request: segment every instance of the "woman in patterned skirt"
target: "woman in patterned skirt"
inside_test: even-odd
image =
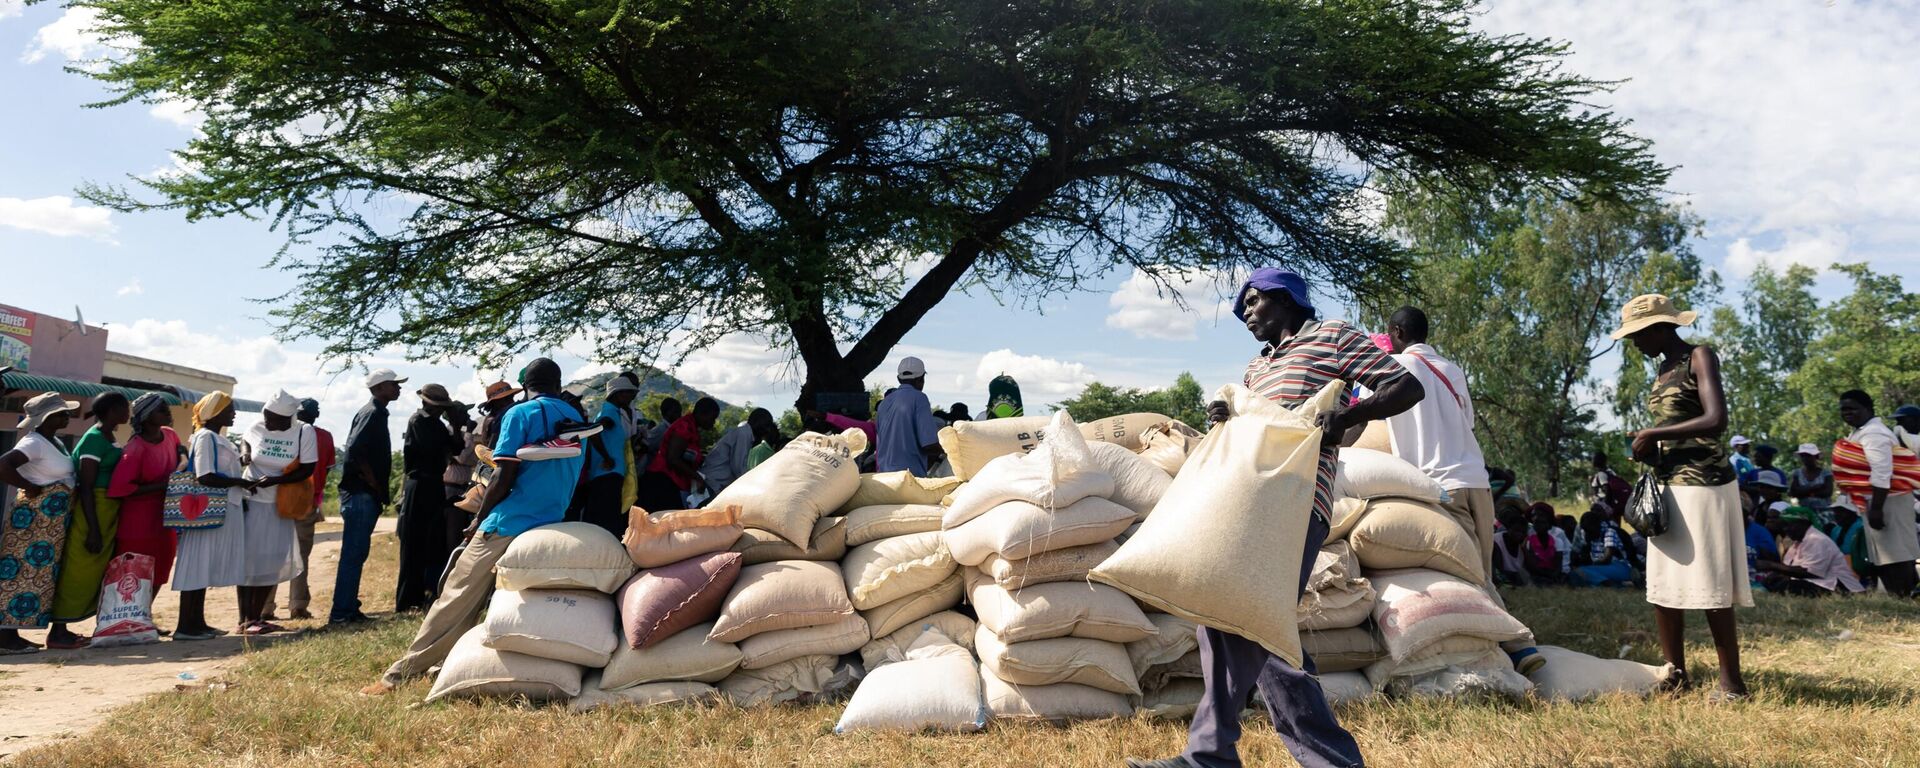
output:
[[[24,415],[16,430],[21,436],[13,448],[0,456],[0,483],[18,489],[16,503],[5,521],[0,521],[0,656],[40,651],[40,646],[19,636],[19,629],[42,629],[50,625],[55,588],[67,531],[74,478],[73,460],[55,436],[66,427],[81,404],[63,399],[58,393],[46,393],[30,399],[23,407]]]

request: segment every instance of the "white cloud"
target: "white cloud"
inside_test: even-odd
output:
[[[149,114],[158,119],[186,129],[197,129],[205,119],[205,115],[194,102],[183,99],[170,99],[153,104],[149,110]]]
[[[671,359],[659,361],[655,364],[673,374],[687,384],[719,399],[736,405],[749,402],[777,411],[789,407],[799,388],[798,368],[790,364],[786,353],[776,349],[762,337],[750,334],[734,334],[724,338],[711,347],[695,352],[677,366],[667,367]]]
[[[0,19],[4,19],[22,15],[25,0],[0,0]]]
[[[144,293],[144,288],[140,279],[136,277],[127,284],[116,290],[115,295],[121,297],[140,295]]]
[[[1161,287],[1147,274],[1136,267],[1130,277],[1108,298],[1111,311],[1104,320],[1107,327],[1126,331],[1138,338],[1174,340],[1191,340],[1197,338],[1197,329],[1201,320],[1215,321],[1228,310],[1221,296],[1222,280],[1210,273],[1182,273],[1169,276],[1170,288]]]
[[[112,43],[96,30],[100,20],[100,12],[93,7],[77,6],[67,8],[61,17],[38,30],[22,59],[26,63],[37,63],[51,54],[57,54],[69,62],[100,58],[112,52]]]
[[[984,393],[988,381],[1002,373],[1010,375],[1021,384],[1023,396],[1034,394],[1068,396],[1076,394],[1097,378],[1084,364],[1064,361],[1049,357],[1017,354],[1009,348],[990,351],[981,357],[975,369],[975,389]]]
[[[1824,269],[1844,259],[1849,250],[1850,240],[1846,233],[1833,227],[1810,232],[1798,230],[1788,233],[1780,247],[1770,250],[1754,247],[1749,238],[1740,238],[1729,246],[1726,264],[1728,270],[1738,276],[1745,277],[1763,264],[1777,271],[1793,264],[1799,264],[1819,269]]]
[[[111,220],[111,211],[104,207],[76,205],[74,198],[58,195],[31,199],[0,197],[0,225],[60,237],[85,237],[112,243],[117,227]]]

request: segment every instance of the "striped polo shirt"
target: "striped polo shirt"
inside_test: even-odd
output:
[[[1289,408],[1299,407],[1333,381],[1345,381],[1350,388],[1357,384],[1376,392],[1409,372],[1365,336],[1340,319],[1310,322],[1288,339],[1270,344],[1246,366],[1244,382],[1249,389]],[[1323,449],[1319,457],[1313,511],[1324,520],[1330,516],[1331,486],[1337,470],[1338,449]]]

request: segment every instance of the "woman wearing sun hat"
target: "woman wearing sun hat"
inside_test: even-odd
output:
[[[54,435],[66,427],[81,404],[63,399],[58,393],[45,393],[29,400],[22,406],[23,416],[15,430],[20,436],[13,448],[0,455],[0,482],[17,490],[17,499],[6,520],[0,520],[0,656],[38,651],[39,646],[18,636],[19,629],[45,629],[51,622],[58,568],[66,541],[75,477],[74,460]]]
[[[1652,427],[1632,433],[1633,458],[1650,465],[1667,486],[1665,500],[1670,512],[1668,531],[1649,539],[1646,572],[1648,601],[1656,606],[1656,621],[1662,652],[1671,668],[1670,686],[1677,689],[1691,686],[1684,661],[1684,610],[1705,610],[1720,663],[1720,684],[1715,700],[1735,701],[1748,695],[1740,670],[1738,640],[1733,605],[1753,606],[1745,553],[1740,496],[1735,472],[1719,436],[1727,429],[1727,413],[1717,356],[1712,348],[1682,340],[1677,328],[1694,323],[1696,312],[1678,310],[1667,296],[1649,293],[1630,300],[1621,311],[1622,325],[1611,334],[1612,339],[1630,339],[1642,354],[1658,360],[1659,372],[1646,399]]]

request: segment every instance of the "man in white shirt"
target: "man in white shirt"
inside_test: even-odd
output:
[[[1870,495],[1865,512],[1868,554],[1879,578],[1890,594],[1901,597],[1911,596],[1916,582],[1915,560],[1920,560],[1920,534],[1916,533],[1915,498],[1911,492],[1892,492],[1893,450],[1897,442],[1893,431],[1875,416],[1872,398],[1862,390],[1851,390],[1840,394],[1839,412],[1843,422],[1855,429],[1846,440],[1860,446],[1869,466]]]
[[[726,431],[709,452],[701,466],[700,473],[711,494],[715,495],[747,472],[750,452],[755,445],[773,435],[777,427],[769,411],[763,408],[755,408],[749,415],[747,420]]]

